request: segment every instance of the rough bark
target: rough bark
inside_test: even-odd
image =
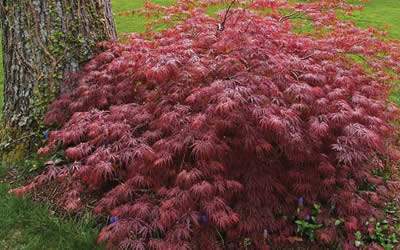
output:
[[[71,73],[77,71],[81,65],[93,55],[96,43],[100,41],[116,38],[116,33],[111,6],[111,0],[2,0],[0,4],[1,24],[3,32],[3,60],[5,76],[4,85],[3,131],[0,131],[0,152],[4,152],[16,147],[16,141],[22,138],[29,143],[24,148],[32,146],[33,139],[43,130],[42,121],[47,105],[59,94],[61,81]]]

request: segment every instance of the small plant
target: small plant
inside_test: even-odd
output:
[[[312,241],[316,240],[315,239],[315,231],[323,226],[323,224],[317,222],[317,217],[321,212],[320,206],[319,205],[314,203],[313,205],[312,212],[312,216],[308,215],[303,219],[298,219],[294,222],[297,224],[297,230],[302,236],[306,236]]]
[[[24,167],[19,170],[21,175],[23,176],[27,176],[31,175],[31,173],[35,172],[37,175],[37,173],[41,173],[45,168],[45,163],[49,157],[40,157],[37,155],[32,155],[21,163],[19,164],[23,166]]]
[[[359,247],[363,245],[364,243],[362,239],[362,235],[360,231],[357,231],[354,236],[355,236],[354,246],[355,245],[357,247]]]
[[[344,225],[344,219],[342,218],[338,218],[340,219],[336,219],[335,222],[335,226],[339,226]]]
[[[390,223],[387,219],[383,219],[378,221],[375,220],[375,218],[370,218],[366,223],[367,226],[372,224],[372,227],[369,234],[364,236],[363,239],[365,241],[374,242],[385,248],[385,250],[390,250],[394,248],[400,240],[399,229],[399,224],[394,224]],[[354,242],[359,244],[357,241],[361,241],[362,244],[364,242],[358,236],[358,240],[356,236],[356,242]]]
[[[243,242],[243,248],[246,250],[248,250],[248,247],[252,245],[252,239],[250,238],[245,238]]]
[[[395,249],[400,241],[400,220],[399,207],[396,201],[390,201],[385,204],[384,211],[384,218],[378,220],[372,217],[367,220],[365,224],[368,228],[368,233],[363,234],[358,230],[354,235],[355,239],[354,244],[357,247],[363,246],[368,243],[375,243],[387,250]],[[342,222],[342,220],[339,221]]]
[[[24,160],[22,164],[24,166],[23,170],[25,174],[27,174],[33,172],[37,172],[39,173],[43,171],[46,167],[51,166],[61,165],[64,161],[64,153],[62,150],[55,152],[51,155],[42,157],[44,156],[33,155],[28,159]]]

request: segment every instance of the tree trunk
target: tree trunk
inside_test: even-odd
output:
[[[35,144],[39,144],[38,139],[45,129],[42,122],[47,105],[59,94],[61,81],[71,73],[77,71],[82,64],[92,57],[97,42],[116,38],[116,33],[111,6],[111,0],[1,0],[0,7],[3,47],[3,60],[5,76],[4,85],[3,128],[0,128],[0,151],[4,161],[6,151],[8,160],[17,160],[23,157],[28,149],[34,149]]]

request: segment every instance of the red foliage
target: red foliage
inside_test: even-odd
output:
[[[337,234],[335,227],[324,228],[317,235],[321,241],[330,244],[335,240],[347,244],[357,230],[366,230],[363,221],[377,213],[370,204],[382,204],[375,192],[357,193],[358,189],[371,180],[382,199],[393,197],[382,181],[373,177],[372,173],[383,165],[379,157],[396,155],[395,140],[396,133],[391,121],[399,117],[397,108],[386,100],[387,88],[382,84],[390,79],[390,73],[384,73],[383,67],[400,72],[398,45],[377,39],[378,31],[357,29],[350,23],[336,19],[333,7],[350,11],[353,7],[338,0],[290,5],[283,1],[254,0],[247,4],[250,9],[273,8],[272,16],[261,16],[251,10],[237,9],[231,11],[223,31],[216,31],[218,21],[187,5],[198,1],[179,1],[172,8],[147,6],[166,13],[187,14],[189,19],[173,28],[152,36],[152,41],[134,33],[125,44],[102,44],[107,50],[89,62],[79,74],[70,79],[78,84],[52,104],[46,118],[48,124],[57,123],[63,127],[51,133],[48,146],[39,151],[46,154],[60,147],[66,148],[66,156],[72,163],[61,169],[73,176],[58,181],[84,184],[91,189],[106,192],[94,211],[118,216],[120,220],[102,229],[98,242],[106,241],[109,246],[137,249],[192,249],[197,245],[204,249],[222,248],[222,236],[226,245],[234,249],[246,238],[252,238],[257,249],[267,248],[266,244],[280,244],[296,232],[296,227],[277,214],[290,216],[295,213],[298,197],[304,197],[306,207],[314,202],[336,207],[337,215],[345,219],[346,234]],[[278,13],[277,7],[300,11],[313,20],[319,39],[290,32],[295,24]],[[366,58],[376,71],[373,75],[348,59],[347,54],[357,54]],[[65,198],[67,205],[75,209],[79,207],[79,193],[84,187],[72,186]],[[386,57],[379,61],[373,59],[380,53],[387,53]],[[268,241],[263,238],[263,229],[268,229]],[[330,32],[323,32],[321,27],[330,28]],[[329,218],[328,211],[320,216]],[[399,185],[390,181],[392,187]]]

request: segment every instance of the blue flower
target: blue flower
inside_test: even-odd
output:
[[[265,239],[268,235],[268,230],[266,229],[264,229],[263,233]]]
[[[48,139],[49,137],[49,131],[45,131],[44,134],[45,138]]]
[[[207,216],[204,215],[202,216],[201,217],[202,222],[206,223],[207,221]]]
[[[308,221],[310,220],[310,216],[308,214],[306,217],[307,222]]]
[[[303,202],[303,197],[300,197],[298,200],[298,204],[302,206],[304,201]]]
[[[112,224],[119,221],[119,218],[116,216],[112,216],[110,219],[110,223]]]

